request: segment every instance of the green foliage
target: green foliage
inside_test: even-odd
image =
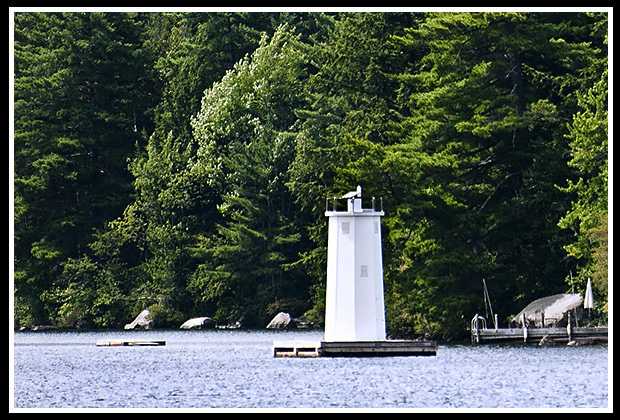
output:
[[[403,263],[394,282],[399,285],[408,285],[404,292],[397,288],[398,298],[411,302],[409,310],[416,319],[427,318],[423,325],[440,327],[445,336],[452,336],[466,328],[467,314],[480,307],[480,280],[486,277],[492,295],[502,302],[501,310],[510,315],[535,298],[565,290],[566,268],[562,250],[568,236],[557,229],[556,223],[565,214],[568,197],[557,192],[554,185],[570,174],[564,158],[565,145],[561,141],[566,132],[563,122],[576,112],[573,95],[588,80],[567,77],[568,65],[580,67],[579,74],[592,75],[592,63],[598,62],[601,51],[575,36],[591,17],[570,15],[574,26],[566,27],[557,14],[515,13],[451,13],[429,15],[417,29],[408,29],[405,36],[394,38],[400,49],[418,51],[423,55],[417,70],[398,75],[409,96],[401,96],[410,114],[402,123],[404,137],[417,147],[418,153],[444,163],[439,167],[420,174],[414,188],[424,187],[429,176],[434,184],[419,201],[433,205],[426,213],[422,208],[408,210],[406,214],[415,217],[406,235],[394,229],[395,238],[419,242],[397,253]]]
[[[295,222],[295,210],[291,196],[285,185],[289,177],[288,168],[294,156],[294,137],[288,132],[294,120],[291,110],[297,108],[301,100],[304,56],[298,40],[283,26],[277,30],[269,42],[263,38],[259,47],[252,55],[237,63],[232,71],[205,93],[200,111],[192,121],[195,135],[199,145],[196,162],[192,169],[212,174],[223,201],[218,207],[221,221],[204,252],[207,257],[194,274],[190,288],[200,293],[202,302],[215,304],[217,317],[220,321],[233,322],[240,319],[251,325],[263,325],[279,310],[299,312],[299,307],[305,306],[307,288],[302,279],[294,277],[284,266],[296,260],[301,238],[300,228]]]
[[[384,197],[383,255],[388,332],[393,335],[456,339],[464,337],[470,317],[482,311],[482,277],[503,321],[535,298],[570,290],[570,272],[579,292],[591,276],[602,315],[607,312],[607,104],[607,13],[546,13],[15,13],[14,52],[14,256],[15,324],[54,323],[66,327],[118,328],[149,307],[160,326],[176,327],[189,316],[211,316],[221,323],[241,321],[247,326],[262,327],[279,310],[321,321],[324,310],[327,231],[324,214],[326,197],[338,196],[360,183],[366,196]]]
[[[576,281],[581,290],[585,290],[587,278],[592,277],[595,294],[598,298],[596,303],[605,317],[608,310],[608,177],[608,93],[607,70],[604,68],[600,80],[587,90],[578,95],[578,103],[581,110],[574,115],[568,127],[568,135],[571,159],[567,164],[576,170],[577,183],[572,179],[567,179],[567,187],[559,187],[564,192],[576,195],[576,200],[572,201],[570,210],[561,218],[558,224],[561,228],[573,230],[575,239],[564,247],[570,256],[577,259],[580,267]]]
[[[144,116],[154,102],[151,96],[152,65],[148,51],[141,49],[141,15],[122,13],[16,13],[15,18],[14,71],[14,121],[15,143],[14,151],[15,237],[15,294],[33,303],[31,318],[40,323],[52,322],[60,305],[49,291],[56,290],[66,261],[70,259],[81,259],[92,239],[93,231],[118,216],[130,201],[132,179],[126,167],[126,159],[134,154],[136,145],[142,140],[141,130],[152,126]]]

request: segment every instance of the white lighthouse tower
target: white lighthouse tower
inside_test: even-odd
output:
[[[357,186],[357,190],[345,195],[342,199],[348,200],[346,210],[337,209],[338,199],[334,198],[332,209],[328,208],[325,214],[329,219],[325,327],[324,342],[382,341],[386,340],[381,235],[381,218],[384,212],[375,208],[375,198],[371,208],[362,208],[361,186]]]
[[[386,339],[381,235],[381,218],[384,214],[381,199],[377,200],[373,197],[371,207],[362,207],[362,191],[360,186],[355,190],[339,198],[328,199],[325,215],[329,218],[327,268],[325,325],[324,338],[320,343],[303,341],[274,342],[273,350],[276,357],[315,357],[406,356],[429,355],[437,355],[437,343],[433,341],[414,341]]]

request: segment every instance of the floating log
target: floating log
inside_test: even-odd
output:
[[[161,340],[104,340],[102,341],[97,341],[96,344],[98,346],[165,346],[167,341]]]

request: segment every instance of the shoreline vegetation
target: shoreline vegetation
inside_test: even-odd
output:
[[[327,249],[326,201],[361,185],[367,197],[383,198],[382,241],[387,332],[394,337],[427,337],[438,340],[464,340],[471,317],[484,311],[482,278],[503,325],[530,301],[557,293],[583,293],[590,277],[595,300],[591,322],[606,324],[608,307],[608,12],[543,12],[252,12],[18,12],[13,12],[13,178],[11,182],[13,325],[85,329],[120,329],[147,308],[159,326],[176,328],[191,317],[210,317],[215,324],[262,328],[281,311],[319,325],[323,323]]]

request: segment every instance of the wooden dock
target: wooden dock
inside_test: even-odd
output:
[[[321,344],[319,341],[277,341],[273,343],[274,357],[318,357]]]
[[[487,343],[510,342],[533,343],[540,343],[543,339],[559,343],[582,342],[607,342],[608,338],[608,327],[576,327],[569,324],[565,327],[554,327],[528,328],[527,326],[519,328],[486,328],[486,323],[482,323],[482,327],[479,327],[478,319],[475,316],[471,325],[471,340],[473,344]]]
[[[570,332],[565,328],[529,328],[509,328],[489,329],[480,329],[472,331],[472,342],[476,344],[494,342],[507,342],[540,343],[541,340],[546,337],[556,342],[563,342],[568,343],[572,341],[579,341],[606,342],[608,338],[608,331],[607,327],[573,327]]]
[[[106,347],[111,346],[165,346],[167,341],[161,340],[104,340],[102,341],[97,341],[95,346],[102,346]]]
[[[274,342],[274,357],[376,357],[399,356],[435,356],[437,353],[437,343],[433,341],[387,340],[383,341],[329,342]]]

